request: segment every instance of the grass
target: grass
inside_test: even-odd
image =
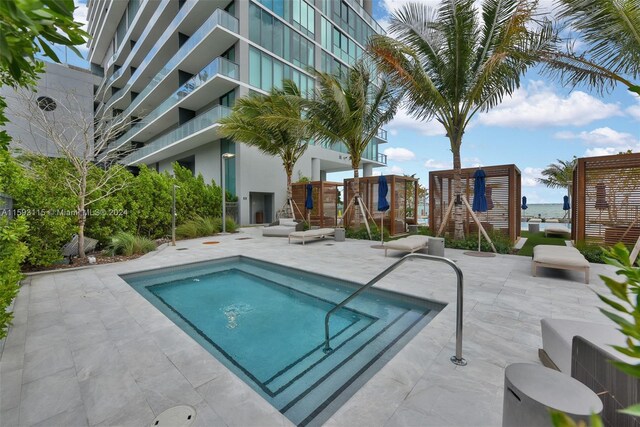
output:
[[[565,246],[565,240],[568,240],[564,237],[545,237],[544,232],[537,232],[521,231],[521,237],[526,237],[527,240],[523,247],[518,251],[517,255],[528,256],[532,256],[533,252],[533,247],[539,245],[552,245]]]
[[[140,236],[136,236],[132,234],[124,232],[117,232],[112,238],[111,243],[106,252],[112,256],[121,255],[130,256],[136,254],[144,254],[152,251],[156,249],[156,243],[152,240],[148,238]]]

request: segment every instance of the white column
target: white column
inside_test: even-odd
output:
[[[312,157],[311,162],[312,178],[311,176],[312,181],[320,181],[321,177],[320,160],[319,158],[313,158]]]
[[[371,163],[364,163],[363,166],[363,177],[368,177],[373,175],[373,164]]]

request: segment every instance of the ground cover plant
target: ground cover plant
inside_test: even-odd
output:
[[[143,255],[156,249],[156,242],[150,239],[142,236],[138,236],[125,232],[118,232],[111,238],[111,242],[107,249],[107,253],[112,256],[119,255],[131,256],[132,255]]]
[[[520,236],[527,239],[527,240],[523,247],[517,252],[518,255],[527,256],[533,256],[533,248],[538,245],[552,245],[565,246],[565,241],[568,240],[564,237],[545,237],[545,232],[536,232],[522,231]]]

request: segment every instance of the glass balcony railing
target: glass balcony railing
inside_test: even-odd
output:
[[[138,39],[136,44],[128,56],[128,59],[121,69],[115,72],[107,79],[103,81],[98,90],[97,93],[101,93],[103,88],[108,88],[115,80],[121,76],[125,69],[129,67],[131,59],[133,58],[143,43],[141,43],[148,35],[154,27],[153,25],[148,25]],[[164,0],[162,4],[157,9],[153,16],[151,17],[150,22],[156,22],[163,11],[169,4],[171,0]],[[108,63],[107,68],[110,67],[122,51],[123,46],[120,46],[116,53],[114,53]],[[175,19],[181,19],[185,15],[180,15],[180,17],[176,16],[172,22],[181,22]],[[182,9],[190,9],[190,7],[185,7],[186,5]],[[189,6],[193,7],[193,3]],[[145,2],[145,7],[148,2]]]
[[[221,57],[218,57],[190,79],[155,109],[134,125],[124,134],[116,140],[108,145],[107,150],[110,151],[119,147],[127,142],[143,129],[174,106],[188,95],[196,90],[212,79],[217,75],[221,75],[235,79],[239,79],[239,66],[236,64]]]
[[[185,123],[176,129],[164,135],[159,137],[145,146],[127,156],[123,161],[124,164],[133,164],[144,158],[165,148],[181,141],[193,134],[204,130],[214,125],[222,118],[227,116],[232,112],[229,107],[219,105]]]
[[[380,140],[388,141],[387,136],[388,138],[388,133],[386,129],[380,128],[377,133],[377,138],[382,139]]]
[[[377,161],[386,165],[387,163],[387,155],[386,155],[382,153],[378,153],[377,156],[378,157]]]
[[[221,26],[235,33],[238,33],[238,20],[224,10],[217,9],[205,23],[182,45],[178,51],[165,65],[145,88],[128,107],[125,111],[125,115],[137,107],[158,85],[187,55],[190,51],[209,35],[214,28]],[[110,108],[113,103],[129,90],[132,85],[143,72],[147,65],[165,43],[161,39],[150,51],[145,59],[130,79],[128,84],[114,94],[109,102],[107,103],[106,108]],[[172,23],[176,25],[181,21],[176,17]],[[184,7],[180,10],[179,15],[186,12]],[[172,34],[172,31],[167,31],[163,34]]]
[[[365,11],[363,7],[356,1],[349,3],[373,29],[379,34],[386,34],[386,33],[379,23],[374,20],[369,13]]]
[[[378,152],[378,144],[374,142],[370,142],[367,146],[362,154],[362,158],[368,160],[374,161],[386,164],[387,162],[387,156],[383,154]],[[337,143],[333,145],[330,145],[325,142],[309,142],[312,144],[328,149],[338,152],[348,154],[349,152],[345,145],[342,143]]]

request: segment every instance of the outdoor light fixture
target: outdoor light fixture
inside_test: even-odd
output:
[[[226,233],[226,196],[225,175],[225,160],[227,160],[235,157],[235,154],[231,153],[224,153],[221,157],[221,176],[222,198],[222,234]]]
[[[179,186],[174,184],[172,188],[172,246],[176,246],[176,239],[175,235],[176,223],[176,197],[175,192],[176,188],[180,188]]]

